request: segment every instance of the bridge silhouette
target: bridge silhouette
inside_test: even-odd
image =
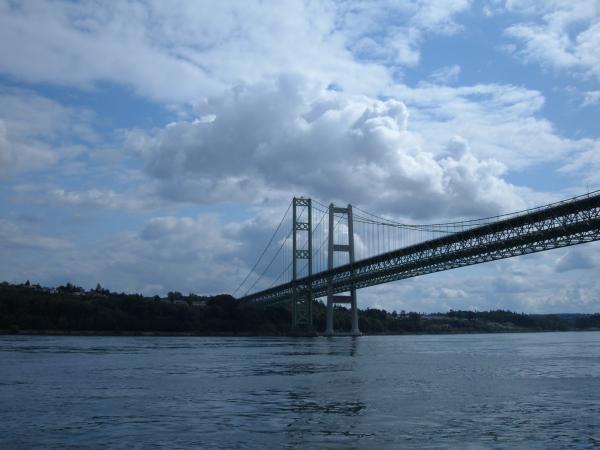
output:
[[[241,301],[267,305],[285,302],[292,303],[292,330],[313,330],[313,300],[327,296],[326,335],[334,335],[333,318],[335,304],[348,304],[351,309],[353,335],[360,335],[357,308],[357,289],[436,272],[600,240],[600,190],[590,193],[543,206],[513,213],[479,219],[433,224],[405,224],[376,215],[352,206],[325,205],[316,199],[294,197],[274,232],[248,274],[235,291],[243,293]]]

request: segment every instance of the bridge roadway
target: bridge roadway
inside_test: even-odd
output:
[[[558,248],[600,240],[600,193],[576,198],[483,225],[430,240],[324,271],[295,280],[298,289],[305,285],[311,287],[313,298],[326,297],[330,283],[334,294],[347,291],[352,287],[357,289],[421,275]],[[267,303],[292,301],[293,281],[240,298],[244,301]],[[309,289],[305,288],[299,295],[307,295]]]

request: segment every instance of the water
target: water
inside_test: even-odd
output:
[[[600,448],[600,333],[564,333],[330,338],[68,337],[0,336],[0,448],[171,448],[560,448]]]

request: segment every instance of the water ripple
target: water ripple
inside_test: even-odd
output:
[[[516,335],[411,336],[324,339],[176,337],[80,337],[0,336],[0,448],[23,449],[110,448],[434,448],[438,449],[468,448],[600,448],[600,333],[545,333]]]

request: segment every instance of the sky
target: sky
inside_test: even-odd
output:
[[[402,222],[427,223],[484,217],[540,205],[600,188],[600,0],[568,0],[270,1],[84,1],[0,0],[0,280],[55,286],[68,282],[90,288],[99,283],[110,290],[164,295],[169,291],[202,294],[231,293],[248,273],[294,195],[304,195],[328,203],[351,204]],[[507,309],[530,312],[600,312],[600,245],[588,244],[395,282],[359,291],[359,306],[428,312],[456,309]]]

